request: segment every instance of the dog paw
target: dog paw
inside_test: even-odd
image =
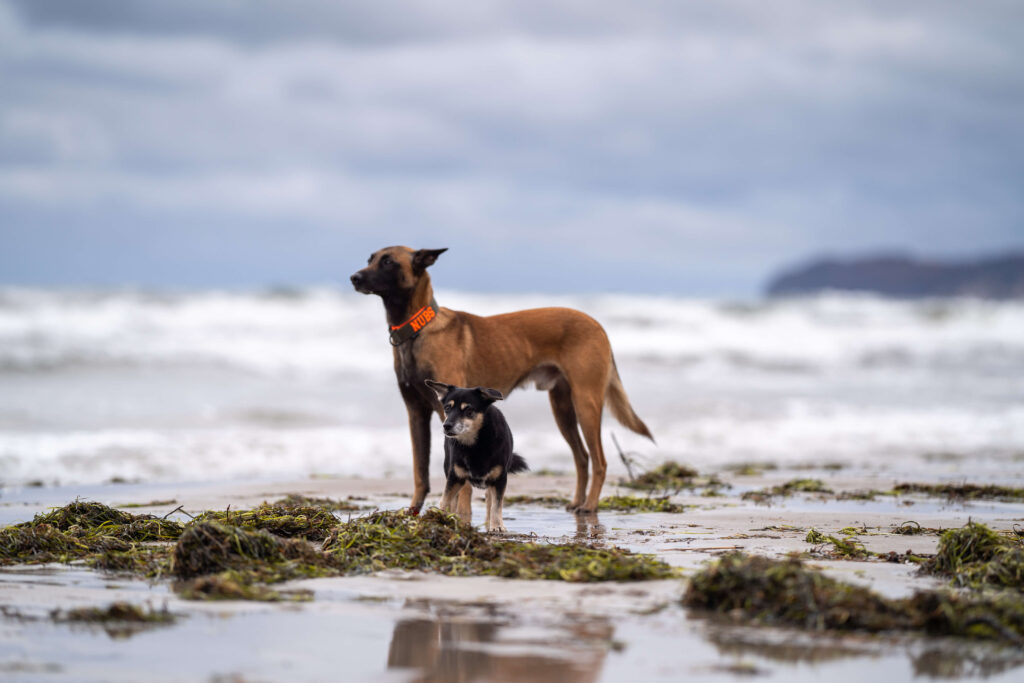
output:
[[[503,524],[498,526],[492,526],[488,531],[488,533],[503,534],[507,533],[507,529]]]
[[[421,510],[421,506],[417,506],[413,505],[407,509],[407,514],[411,516],[418,516]]]
[[[596,507],[592,508],[588,507],[584,505],[580,505],[573,510],[577,515],[587,515],[592,514],[596,512]]]
[[[573,503],[566,506],[565,510],[569,512],[576,512],[580,509],[581,505],[580,503]]]

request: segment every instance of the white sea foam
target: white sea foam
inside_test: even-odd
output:
[[[408,476],[410,456],[403,408],[393,382],[391,354],[379,299],[326,288],[284,292],[181,292],[0,290],[0,476],[5,481],[96,482],[115,476],[159,480],[302,475],[314,473]],[[832,459],[872,466],[910,466],[939,452],[961,456],[973,466],[1018,467],[1024,444],[1024,303],[961,299],[898,303],[867,296],[829,295],[806,299],[741,302],[631,296],[484,295],[439,291],[440,304],[484,315],[551,304],[583,309],[606,326],[630,397],[659,440],[656,448],[607,420],[604,428],[649,459],[682,458],[704,469],[743,459],[791,463]],[[516,434],[517,448],[535,468],[571,469],[571,461],[552,421],[543,394],[515,394],[502,405]],[[621,467],[611,456],[613,474]]]

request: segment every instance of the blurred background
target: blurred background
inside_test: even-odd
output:
[[[0,0],[0,479],[10,484],[353,474],[408,476],[411,458],[379,300],[349,292],[347,278],[380,246],[450,247],[433,270],[440,304],[486,314],[551,303],[582,308],[607,325],[632,402],[660,440],[656,449],[609,423],[626,447],[654,460],[674,456],[706,469],[741,460],[902,468],[955,476],[982,468],[1024,467],[1024,116],[1024,10],[1019,3],[762,2],[349,2]],[[535,467],[572,468],[541,393],[516,394],[505,406],[523,453]]]

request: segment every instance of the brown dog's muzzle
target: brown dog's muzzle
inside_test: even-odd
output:
[[[349,278],[355,290],[361,293],[368,294],[372,292],[366,287],[366,277],[363,271],[358,271]]]

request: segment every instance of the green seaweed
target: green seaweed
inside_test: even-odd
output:
[[[95,569],[154,578],[175,577],[174,589],[186,598],[205,599],[309,600],[309,593],[276,591],[265,585],[291,579],[399,569],[434,571],[451,575],[493,575],[516,578],[574,581],[643,580],[678,576],[678,571],[652,556],[633,554],[626,550],[588,545],[531,543],[495,537],[479,531],[436,509],[416,518],[401,512],[375,512],[343,523],[326,510],[316,506],[264,504],[252,510],[207,512],[186,524],[126,513],[99,504],[78,502],[55,509],[27,523],[0,529],[0,564],[81,560]],[[322,549],[307,540],[323,538]]]
[[[1010,642],[1019,646],[1024,640],[1024,602],[1019,595],[969,597],[948,592],[920,591],[906,599],[889,599],[863,587],[840,582],[805,566],[796,558],[781,560],[731,553],[693,576],[682,600],[686,606],[727,614],[735,619],[821,631],[825,630],[878,632],[901,631]]]
[[[176,499],[169,499],[167,500],[155,500],[145,503],[122,503],[117,505],[116,507],[123,509],[149,507],[163,507],[177,504]]]
[[[33,526],[41,524],[48,524],[62,531],[67,531],[75,527],[86,529],[94,529],[101,526],[129,524],[140,517],[97,502],[77,500],[62,507],[53,508],[46,512],[36,515],[33,520],[17,526]]]
[[[808,531],[805,538],[806,542],[821,546],[829,543],[834,547],[828,553],[829,557],[847,559],[865,559],[875,554],[866,549],[861,543],[851,538],[841,539],[831,535],[826,535],[813,528]],[[848,527],[855,533],[858,531],[854,528]]]
[[[933,528],[923,527],[916,521],[910,520],[901,523],[892,527],[891,533],[899,535],[922,535],[926,534],[933,535],[940,535],[946,530],[939,528]]]
[[[716,475],[701,477],[695,469],[687,465],[672,461],[668,461],[627,481],[620,481],[621,486],[646,491],[650,494],[660,493],[669,495],[684,490],[703,489],[703,495],[708,496],[720,495],[720,490],[731,488],[731,484],[723,481]]]
[[[758,476],[762,474],[766,471],[772,471],[778,469],[777,465],[773,463],[742,462],[740,463],[733,463],[725,465],[723,469],[736,475],[743,476]]]
[[[216,521],[252,530],[265,530],[277,536],[305,538],[311,540],[321,540],[327,537],[330,532],[341,523],[327,508],[313,505],[289,504],[284,505],[265,502],[253,509],[237,511],[227,510],[205,512],[195,518],[192,523],[198,523]]]
[[[23,563],[67,562],[74,558],[81,557],[93,551],[92,544],[63,532],[49,524],[37,524],[29,526],[11,526],[0,530],[0,564]]]
[[[180,523],[147,515],[134,515],[96,502],[76,501],[37,515],[30,521],[0,529],[0,564],[21,563],[68,562],[94,553],[123,552],[131,550],[135,544],[153,541],[171,541],[177,539],[184,527]]]
[[[508,505],[539,505],[549,507],[564,507],[570,504],[570,499],[560,496],[541,496],[515,495],[504,497],[503,504]]]
[[[317,507],[334,512],[349,512],[362,510],[366,507],[358,503],[350,496],[343,500],[321,497],[314,497],[293,493],[269,504],[276,507]]]
[[[784,483],[765,489],[744,492],[740,498],[744,500],[751,500],[760,504],[769,503],[773,497],[787,497],[799,493],[834,493],[831,489],[827,488],[820,479],[800,478],[790,480]]]
[[[654,469],[642,473],[630,481],[622,482],[623,486],[639,489],[660,490],[678,490],[693,487],[693,481],[698,475],[698,471],[689,466],[673,461],[663,463]]]
[[[421,569],[452,575],[495,575],[511,578],[575,581],[642,580],[673,577],[677,571],[654,557],[634,554],[620,548],[602,548],[580,544],[559,545],[494,539],[440,510],[433,509],[416,518],[400,512],[383,511],[360,517],[340,526],[324,541],[323,550],[335,558],[342,573],[365,573],[388,569]]]
[[[988,586],[1024,590],[1024,549],[1018,539],[1011,539],[1001,535],[983,524],[969,522],[964,527],[948,530],[941,535],[935,557],[925,564],[923,571],[950,578],[956,586],[977,588]]]
[[[920,494],[935,497],[942,497],[953,501],[982,499],[1004,501],[1024,501],[1024,488],[994,485],[958,484],[949,484],[901,483],[894,487],[895,491],[901,495],[910,494]]]
[[[685,511],[687,506],[671,502],[668,496],[658,497],[618,496],[609,496],[599,500],[598,511],[651,512],[680,513]]]

